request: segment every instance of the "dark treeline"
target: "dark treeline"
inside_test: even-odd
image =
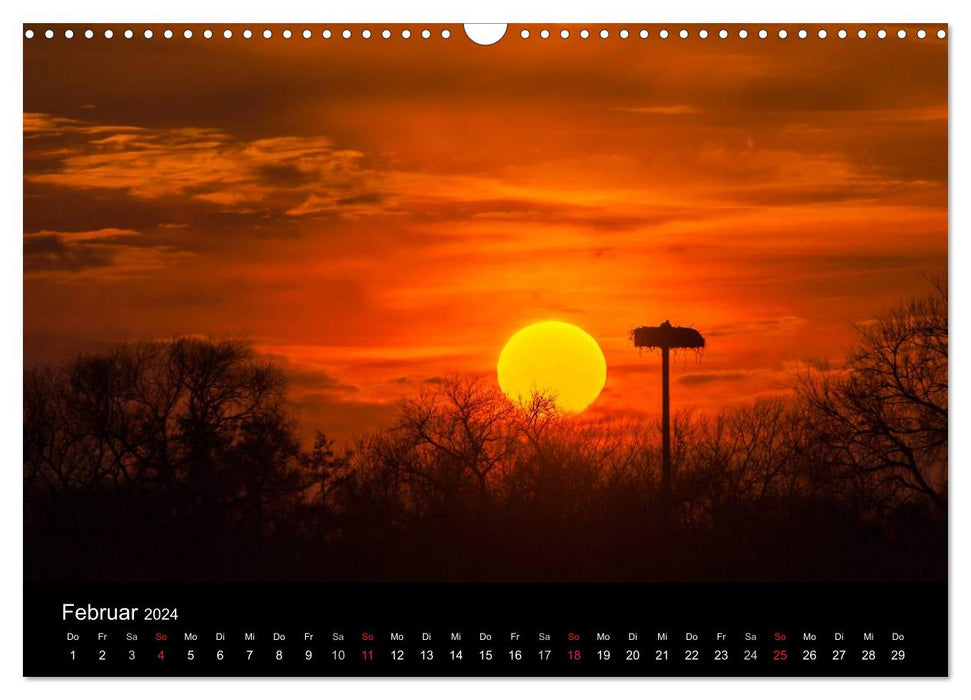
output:
[[[943,580],[947,569],[947,291],[942,287],[859,328],[859,344],[840,369],[812,368],[795,379],[794,393],[710,415],[679,414],[673,423],[675,478],[671,521],[661,518],[659,440],[655,423],[598,422],[556,415],[551,399],[537,396],[526,406],[513,406],[488,381],[459,376],[435,384],[402,405],[394,425],[360,439],[353,450],[338,453],[322,433],[309,451],[302,448],[286,403],[286,377],[242,342],[189,339],[133,345],[26,372],[24,391],[25,568],[28,579],[98,580]]]

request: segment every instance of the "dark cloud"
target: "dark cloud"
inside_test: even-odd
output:
[[[70,245],[56,234],[38,234],[24,239],[24,272],[29,273],[41,270],[63,271],[77,271],[93,267],[100,267],[110,264],[113,259],[112,251],[108,248],[79,245]]]
[[[717,326],[705,333],[705,337],[733,336],[743,334],[759,334],[792,333],[802,328],[809,322],[805,319],[795,316],[785,316],[772,319],[755,319],[749,322],[727,326]]]
[[[271,352],[260,352],[261,356],[285,370],[288,380],[294,388],[306,395],[340,395],[355,394],[359,392],[359,388],[352,384],[340,381],[328,372],[324,370],[305,363],[297,363],[289,356]]]
[[[294,405],[300,412],[303,418],[300,425],[306,439],[310,439],[314,431],[320,431],[337,441],[339,446],[353,446],[354,440],[370,431],[391,423],[398,410],[396,402],[381,403],[347,400],[337,400],[327,395],[305,395],[294,400]]]
[[[163,267],[179,255],[166,245],[152,244],[137,232],[129,229],[99,229],[101,230],[64,232],[44,231],[25,234],[23,239],[24,271],[26,276],[66,274],[78,273],[97,268],[109,268],[114,275],[123,275]]]
[[[340,206],[359,205],[378,205],[383,203],[386,199],[385,194],[374,192],[367,192],[353,196],[340,198],[336,200],[336,204]]]
[[[302,187],[313,180],[313,173],[302,171],[296,164],[288,163],[259,165],[256,169],[259,179],[269,186],[282,187]]]
[[[752,373],[744,371],[711,371],[707,372],[691,372],[677,377],[676,381],[681,384],[693,385],[741,381],[750,377]]]
[[[250,140],[239,139],[221,129],[195,127],[151,128],[87,121],[40,113],[24,114],[25,182],[75,190],[120,191],[132,199],[161,202],[160,213],[166,209],[165,200],[207,204],[221,212],[280,216],[312,198],[318,208],[333,207],[360,197],[359,207],[379,202],[370,186],[373,177],[360,167],[361,152],[335,147],[331,139],[318,136],[281,136]]]

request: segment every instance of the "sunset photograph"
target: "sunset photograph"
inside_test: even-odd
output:
[[[24,41],[23,157],[24,565],[29,581],[432,581],[499,582],[945,581],[948,564],[948,42],[910,32],[905,37],[800,39],[719,37],[717,24],[702,38],[601,26],[515,25],[494,45],[480,47],[455,26],[348,27],[270,25],[270,37],[229,24],[204,39],[198,27],[172,25],[171,39],[146,25],[105,25],[91,38]]]

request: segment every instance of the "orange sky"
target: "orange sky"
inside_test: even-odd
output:
[[[192,334],[245,336],[291,371],[293,395],[305,423],[344,438],[386,420],[395,399],[448,372],[492,372],[503,342],[531,320],[558,319],[579,325],[599,340],[608,362],[607,384],[593,414],[655,413],[659,398],[657,357],[637,355],[626,335],[632,327],[664,321],[697,327],[709,339],[705,356],[675,361],[673,405],[709,408],[783,390],[791,371],[809,359],[838,361],[853,341],[852,324],[928,287],[924,277],[945,274],[947,254],[947,41],[891,38],[804,40],[715,39],[637,38],[585,39],[520,39],[515,26],[496,47],[476,47],[454,26],[449,40],[353,38],[270,40],[222,39],[209,39],[137,40],[25,40],[24,119],[24,341],[27,366],[122,341]]]

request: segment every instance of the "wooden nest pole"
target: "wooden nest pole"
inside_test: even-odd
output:
[[[694,328],[672,326],[668,320],[658,326],[648,326],[636,328],[632,333],[635,347],[642,348],[657,348],[661,349],[662,373],[662,498],[665,520],[669,517],[670,511],[672,474],[670,436],[670,349],[702,349],[705,345],[704,337]]]

